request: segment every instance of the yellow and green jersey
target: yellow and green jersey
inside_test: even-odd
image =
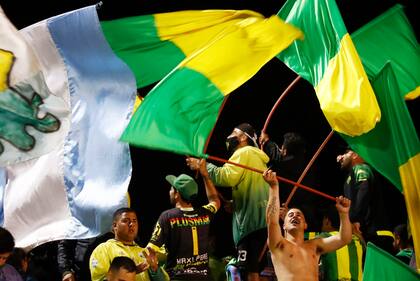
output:
[[[130,245],[126,245],[121,242],[114,239],[109,239],[109,240],[97,246],[91,255],[89,265],[91,273],[91,277],[92,281],[101,281],[105,279],[111,263],[114,258],[120,256],[125,256],[131,258],[135,263],[137,265],[146,261],[143,252],[146,250],[134,242]],[[145,271],[136,275],[136,281],[153,281],[154,279],[149,277],[149,271]]]
[[[214,183],[219,186],[232,187],[233,207],[233,238],[236,245],[245,236],[252,232],[266,227],[265,211],[268,199],[269,186],[264,180],[261,174],[230,164],[225,164],[221,168],[209,163],[207,168]],[[236,150],[230,158],[229,161],[262,170],[266,170],[269,159],[265,153],[256,147],[246,146]]]

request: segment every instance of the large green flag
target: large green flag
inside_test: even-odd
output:
[[[259,14],[249,12],[247,17],[231,23],[219,33],[214,36],[206,37],[209,43],[187,57],[148,94],[132,118],[121,139],[142,147],[169,151],[177,153],[203,157],[206,142],[216,122],[222,103],[226,96],[245,82],[258,72],[261,67],[302,35],[301,31],[291,25],[285,23],[277,16],[266,18]]]
[[[406,105],[403,99],[399,93],[399,89],[396,77],[391,64],[387,63],[377,76],[371,81],[380,106],[382,114],[382,118],[379,124],[371,131],[361,136],[355,137],[342,136],[346,141],[362,158],[390,180],[398,189],[404,193],[408,215],[417,253],[420,253],[420,229],[417,224],[420,220],[420,142]]]
[[[388,61],[390,63],[397,79],[400,94],[407,99],[414,99],[420,95],[420,48],[413,30],[405,14],[401,5],[396,5],[355,32],[351,36],[361,59],[365,70],[369,78],[373,79]]]
[[[278,13],[279,17],[302,30],[305,36],[304,40],[295,41],[292,45],[277,56],[281,60],[294,71],[313,85],[322,110],[328,122],[335,131],[352,136],[360,135],[372,129],[380,119],[380,111],[373,91],[351,39],[346,29],[337,6],[334,0],[288,0]]]
[[[363,281],[379,281],[377,280],[386,281],[416,281],[420,280],[420,275],[408,266],[399,260],[383,250],[377,247],[373,243],[368,243],[364,268]]]

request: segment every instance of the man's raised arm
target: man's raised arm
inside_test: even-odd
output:
[[[280,227],[279,221],[280,207],[279,188],[278,181],[276,177],[276,173],[271,170],[266,170],[263,174],[264,179],[270,186],[269,194],[269,198],[266,210],[266,217],[268,233],[268,245],[271,252],[278,244],[283,238]]]
[[[199,163],[200,164],[199,171],[203,179],[205,187],[206,193],[209,203],[212,203],[215,207],[217,211],[220,207],[220,201],[217,190],[216,189],[210,177],[206,167],[206,161],[205,159],[201,159]]]

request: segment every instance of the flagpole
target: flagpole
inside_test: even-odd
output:
[[[298,180],[299,181],[296,182],[300,184],[303,179],[306,175],[309,170],[327,143],[331,138],[333,136],[334,132],[332,129],[331,132],[329,134],[322,143],[305,168]],[[289,195],[285,203],[285,207],[289,207],[288,206],[293,196],[297,190],[298,186],[295,185],[293,189]]]
[[[282,177],[278,176],[277,175],[277,179],[284,182],[288,183],[301,188],[308,191],[323,197],[327,199],[329,199],[335,202],[336,201],[335,197],[319,191],[310,187],[304,185]],[[234,162],[221,158],[214,156],[208,155],[207,159],[208,159],[224,163],[232,164],[233,165],[249,170],[262,174],[264,173],[264,171],[251,167]]]
[[[291,90],[297,83],[300,79],[302,77],[298,76],[289,84],[289,85],[283,92],[278,99],[272,108],[265,122],[264,126],[262,130],[262,133],[265,133],[269,123],[270,122],[275,110],[276,110],[279,105],[284,98],[288,95]],[[261,145],[261,150],[263,147],[263,145]]]

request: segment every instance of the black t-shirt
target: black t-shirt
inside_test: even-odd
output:
[[[196,209],[191,208],[187,209],[182,209],[174,208],[166,211],[161,214],[155,227],[150,243],[160,247],[165,244],[168,254],[167,263],[165,268],[171,279],[194,280],[208,280],[209,270],[208,263],[209,259],[208,248],[210,222],[217,211],[213,204],[209,204]]]

